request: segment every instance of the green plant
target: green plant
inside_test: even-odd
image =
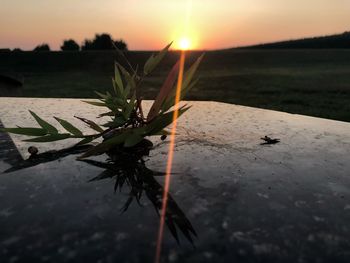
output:
[[[128,69],[118,63],[115,64],[115,75],[112,80],[113,86],[113,92],[107,92],[104,94],[96,92],[99,97],[98,101],[83,101],[89,104],[99,107],[104,107],[108,109],[105,113],[99,115],[99,117],[110,117],[109,121],[100,126],[94,122],[85,118],[77,117],[97,133],[87,135],[66,120],[54,117],[58,122],[67,132],[61,133],[52,125],[30,110],[30,112],[40,127],[34,128],[30,127],[2,128],[0,131],[30,136],[35,138],[23,140],[29,142],[48,142],[73,138],[77,138],[82,139],[76,145],[83,145],[102,137],[104,140],[95,146],[90,147],[80,158],[85,158],[90,156],[97,155],[107,152],[115,147],[132,147],[138,144],[147,136],[162,135],[169,133],[164,129],[173,122],[173,107],[175,103],[176,81],[179,70],[179,60],[173,67],[166,78],[146,118],[142,109],[142,100],[139,95],[139,90],[144,79],[151,74],[167,53],[171,43],[157,54],[153,54],[146,62],[143,68],[142,72],[133,68],[122,52],[117,49],[120,55],[126,60]],[[203,55],[194,62],[184,74],[181,93],[181,99],[198,81],[193,79],[194,75],[202,59]],[[180,116],[190,108],[190,106],[184,105],[178,109]]]

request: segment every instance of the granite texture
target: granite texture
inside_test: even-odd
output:
[[[162,256],[162,262],[350,262],[350,123],[340,122],[214,102],[188,102],[194,106],[180,119],[170,191],[171,198]],[[42,153],[48,150],[58,150],[45,156],[45,162],[31,160],[9,163],[4,161],[4,154],[0,155],[0,184],[0,262],[153,262],[159,221],[157,204],[164,180],[161,172],[165,170],[168,141],[163,142],[157,137],[152,139],[156,147],[145,159],[145,163],[134,160],[126,163],[112,164],[107,162],[107,156],[100,156],[87,162],[76,161],[79,149],[70,155],[60,150],[75,142],[67,141],[51,144],[35,144]],[[31,109],[45,119],[54,121],[50,116],[57,116],[70,121],[83,128],[79,121],[74,120],[73,114],[93,119],[102,108],[90,106],[73,99],[38,99],[0,98],[0,118],[5,127],[35,124],[26,109]],[[10,135],[23,157],[27,158],[26,148],[31,145],[20,141],[23,137]],[[271,145],[261,145],[261,137],[266,136],[281,139],[279,143]],[[138,183],[134,184],[131,178],[136,178]]]

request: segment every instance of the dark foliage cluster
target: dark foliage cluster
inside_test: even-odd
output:
[[[72,39],[67,39],[69,40],[64,40],[62,47],[61,45],[61,50],[64,51],[79,51],[80,49],[80,47],[78,43]]]
[[[35,47],[33,51],[50,51],[50,48],[48,44],[44,43],[42,44],[41,44]]]
[[[115,46],[120,50],[127,50],[127,45],[125,41],[121,39],[119,40],[115,40],[108,34],[105,33],[101,34],[96,34],[94,38],[95,39],[86,39],[83,44],[81,48],[83,50],[112,50],[116,47],[113,46]]]
[[[82,51],[97,50],[113,50],[116,46],[119,50],[126,51],[128,48],[127,43],[121,39],[117,40],[113,39],[111,35],[106,33],[96,34],[93,39],[85,39],[81,47],[76,41],[72,39],[68,39],[64,40],[62,45],[60,47],[62,51],[77,51],[84,50]],[[50,51],[50,46],[46,42],[35,47],[33,51]],[[20,51],[19,49],[15,49],[12,51]]]

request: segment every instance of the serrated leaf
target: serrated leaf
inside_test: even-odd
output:
[[[88,101],[83,100],[82,102],[95,106],[101,106],[106,107],[106,104],[103,102]]]
[[[24,140],[22,141],[29,142],[50,142],[54,141],[63,140],[71,137],[71,135],[69,134],[51,134],[41,137],[39,137],[31,139]]]
[[[146,62],[144,66],[144,74],[147,75],[151,73],[162,60],[165,56],[168,51],[168,50],[172,44],[172,42],[169,44],[162,50],[157,54],[152,54],[151,56]]]
[[[31,136],[42,136],[47,134],[47,132],[45,129],[39,128],[31,128],[21,127],[19,128],[0,128],[1,133],[2,132],[6,132],[16,134]]]
[[[67,121],[59,118],[58,117],[54,117],[62,126],[65,129],[72,134],[76,136],[83,136],[83,133],[77,128]]]
[[[138,143],[142,141],[144,137],[141,134],[133,132],[134,133],[129,134],[126,139],[124,143],[124,147],[132,147],[136,145]]]
[[[30,113],[41,127],[46,130],[48,131],[46,132],[53,134],[57,134],[58,132],[58,130],[53,126],[39,117],[37,114],[29,110]]]
[[[149,121],[153,119],[159,112],[164,101],[169,95],[173,89],[174,88],[174,84],[177,78],[179,72],[179,68],[180,62],[178,61],[173,67],[171,71],[169,73],[157,96],[149,112],[147,117],[147,121]]]

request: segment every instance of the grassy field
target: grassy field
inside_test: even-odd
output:
[[[187,99],[194,100],[212,100],[270,109],[282,111],[345,121],[350,121],[350,50],[228,50],[207,52],[204,60],[199,71],[200,81],[196,88],[188,95]],[[65,52],[44,52],[40,53],[24,52],[0,53],[0,74],[4,73],[25,78],[22,96],[29,97],[62,97],[71,98],[94,97],[94,90],[103,91],[111,88],[111,77],[113,73],[113,62],[116,58],[114,52]],[[153,98],[165,77],[166,72],[175,61],[179,54],[174,52],[169,54],[157,72],[145,82],[145,88],[143,92],[145,98]],[[132,63],[142,65],[151,52],[131,52],[127,54]],[[188,62],[192,61],[200,53],[192,52],[188,57]]]

